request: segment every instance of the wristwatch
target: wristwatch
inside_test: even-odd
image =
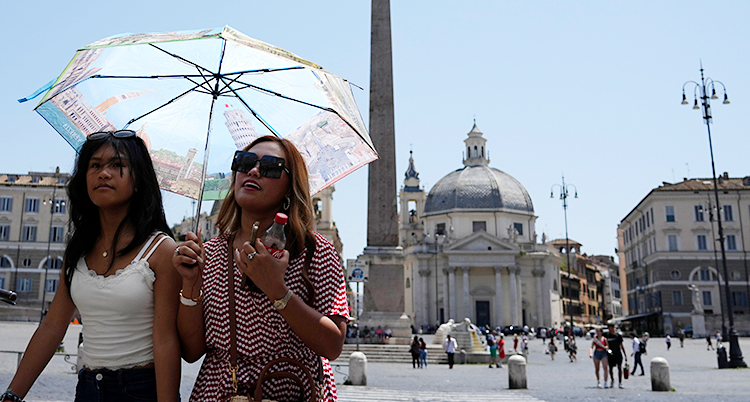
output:
[[[287,305],[293,294],[293,293],[290,288],[283,298],[276,300],[273,302],[273,306],[279,311],[285,309]]]

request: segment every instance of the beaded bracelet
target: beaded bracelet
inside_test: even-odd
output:
[[[22,398],[18,395],[12,391],[13,390],[9,388],[1,395],[0,396],[0,402],[2,402],[6,400],[9,400],[13,402],[24,402]]]

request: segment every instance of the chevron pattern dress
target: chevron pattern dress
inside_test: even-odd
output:
[[[260,372],[266,363],[278,357],[287,357],[303,363],[309,369],[315,381],[318,371],[318,356],[303,343],[273,306],[271,301],[262,292],[251,292],[248,287],[242,287],[242,273],[234,263],[235,306],[237,317],[237,336],[240,394],[246,394],[254,385]],[[189,401],[225,401],[232,393],[230,362],[229,315],[227,273],[227,239],[229,235],[225,234],[206,243],[205,247],[207,264],[202,274],[204,299],[203,306],[207,351]],[[337,315],[349,319],[343,272],[334,246],[320,234],[315,233],[316,249],[308,273],[316,292],[313,308],[326,316]],[[273,378],[263,383],[264,397],[272,397],[280,401],[297,401],[301,391],[296,383],[288,379]],[[307,249],[291,260],[285,275],[285,283],[293,292],[304,300],[309,299],[301,274]],[[336,401],[336,388],[331,367],[327,359],[322,358],[324,377],[324,401]],[[296,367],[280,363],[273,371],[282,370],[295,372],[304,381],[303,373]],[[310,389],[306,386],[305,399],[309,398]]]

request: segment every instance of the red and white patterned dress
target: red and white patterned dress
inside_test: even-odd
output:
[[[235,307],[237,318],[238,381],[240,385],[239,394],[244,394],[254,385],[260,372],[266,363],[278,357],[287,357],[303,363],[317,382],[318,356],[302,342],[289,326],[266,295],[260,292],[252,292],[246,287],[242,287],[242,273],[234,263]],[[229,368],[230,360],[229,315],[227,276],[227,240],[230,235],[226,234],[205,243],[206,265],[202,275],[203,305],[207,351],[189,401],[225,401],[232,393],[232,382]],[[332,244],[316,232],[316,249],[307,274],[315,289],[316,295],[312,307],[324,315],[349,317],[343,271],[336,251]],[[299,399],[300,389],[292,380],[272,378],[263,383],[264,397],[270,396],[280,401],[295,401]],[[301,274],[307,249],[291,260],[285,275],[285,283],[295,294],[306,301],[308,296]],[[327,358],[322,358],[324,377],[324,401],[336,401],[336,388],[331,367]],[[305,382],[302,371],[295,367],[282,362],[271,371],[283,370],[295,372]],[[305,400],[309,398],[309,387],[306,394]]]

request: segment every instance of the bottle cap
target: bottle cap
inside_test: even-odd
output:
[[[281,225],[285,225],[286,224],[288,220],[288,216],[286,214],[282,213],[277,213],[274,220],[277,223]]]

